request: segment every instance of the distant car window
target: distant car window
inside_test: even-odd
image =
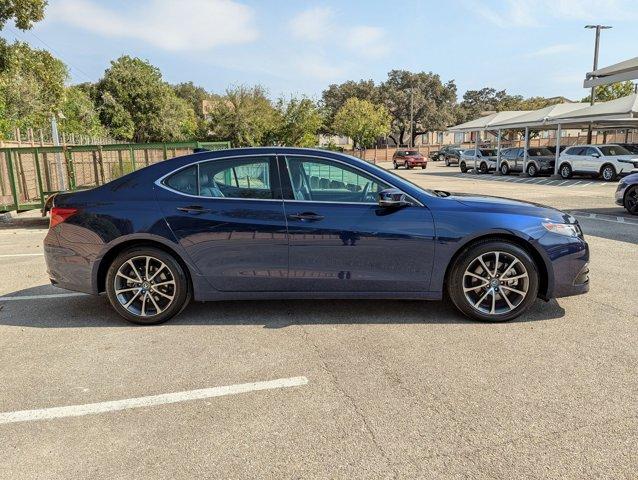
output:
[[[480,152],[482,156],[496,156],[496,150],[492,149],[480,149]]]
[[[197,166],[195,165],[181,170],[173,174],[163,181],[164,185],[178,192],[190,195],[198,195],[197,172]]]
[[[638,145],[629,144],[628,145],[624,145],[622,146],[632,154],[638,154]]]
[[[590,156],[600,155],[597,149],[592,147],[589,147],[585,149],[584,153],[581,155]]]
[[[565,154],[572,155],[583,155],[583,153],[586,149],[583,147],[573,147],[565,150]]]
[[[598,147],[604,156],[630,155],[633,154],[629,150],[621,146],[615,145],[606,145]]]
[[[408,150],[404,152],[405,157],[406,156],[412,156],[419,155],[419,152],[416,150]]]
[[[546,148],[530,148],[532,149],[528,149],[528,152],[529,156],[551,156],[552,154],[550,150]]]
[[[267,199],[274,199],[275,195],[271,184],[270,173],[270,159],[266,157],[249,157],[229,160],[220,160],[200,163],[199,175],[200,195],[205,197],[226,198]]]
[[[341,163],[325,159],[292,156],[286,158],[294,199],[300,200],[324,202],[363,203],[372,203],[376,202],[378,192],[391,187],[386,183],[376,179],[357,169]]]

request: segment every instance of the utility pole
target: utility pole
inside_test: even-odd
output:
[[[599,25],[586,25],[585,28],[588,29],[596,29],[595,39],[595,43],[593,65],[593,71],[597,70],[598,66],[600,35],[601,30],[606,29],[611,29],[613,26]],[[590,105],[594,105],[595,101],[595,87],[592,87],[591,90],[590,101]],[[592,143],[592,128],[590,123],[589,129],[588,127],[587,143]]]
[[[413,142],[414,144],[413,135],[413,124],[414,126],[413,119],[413,86],[411,86],[410,93],[410,130],[409,147],[413,149]]]

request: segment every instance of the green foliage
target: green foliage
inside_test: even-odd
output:
[[[385,106],[392,117],[392,131],[398,134],[392,137],[398,145],[406,143],[404,137],[410,130],[410,123],[411,101],[412,105],[414,126],[412,132],[413,139],[417,136],[432,131],[443,130],[454,122],[454,109],[456,101],[456,86],[453,81],[442,83],[439,75],[424,72],[414,73],[404,70],[393,70],[388,73],[388,79],[380,86],[380,95],[381,103]]]
[[[336,114],[334,119],[333,130],[339,134],[350,137],[353,140],[355,147],[367,147],[372,145],[377,138],[389,134],[392,119],[389,113],[385,107],[380,105],[376,105],[366,100],[360,100],[356,98],[349,98]]]
[[[48,2],[45,0],[2,0],[0,3],[0,29],[4,28],[5,24],[12,19],[15,21],[16,27],[22,30],[27,30],[31,28],[34,23],[44,19],[44,10]]]
[[[316,146],[318,142],[318,133],[323,124],[323,119],[320,111],[312,100],[305,98],[299,99],[293,98],[288,101],[280,99],[277,104],[277,118],[278,124],[276,130],[276,143],[287,146],[308,147]]]
[[[367,100],[373,103],[378,103],[379,97],[379,90],[373,80],[361,80],[357,82],[353,81],[347,81],[341,84],[331,84],[322,94],[322,102],[326,117],[325,120],[326,133],[336,133],[329,130],[334,122],[334,117],[341,107],[351,98],[357,98],[361,100]]]
[[[102,121],[112,133],[116,137],[137,142],[168,141],[180,141],[194,138],[197,128],[194,109],[184,100],[179,98],[168,84],[162,80],[161,71],[149,63],[138,58],[123,56],[113,62],[96,87],[96,97],[99,103]]]
[[[61,112],[64,116],[59,121],[59,128],[61,132],[87,135],[94,137],[106,136],[106,130],[102,125],[96,108],[93,102],[85,90],[77,86],[67,87],[65,93],[64,100],[61,107]]]
[[[267,96],[265,90],[259,86],[251,87],[239,86],[227,90],[225,95],[213,101],[212,107],[209,116],[210,120],[209,129],[213,140],[230,140],[231,144],[236,147],[265,145],[273,142],[276,138],[278,119],[277,113]]]
[[[47,124],[52,114],[59,112],[64,96],[64,83],[67,77],[67,69],[61,61],[54,58],[48,51],[33,49],[26,43],[18,42],[7,44],[5,40],[0,40],[0,103],[4,108],[3,121],[13,128],[18,127],[24,129],[31,127],[40,128]]]
[[[171,86],[175,93],[180,98],[187,102],[195,113],[196,119],[196,134],[197,138],[205,138],[208,133],[208,123],[205,118],[203,107],[204,102],[213,98],[204,88],[194,85],[193,82],[186,82]]]
[[[595,92],[596,92],[595,99],[598,102],[602,102],[616,99],[631,95],[634,91],[634,84],[630,81],[626,81],[624,82],[620,82],[609,85],[605,85],[597,86]],[[582,99],[583,102],[590,102],[591,98],[591,94]]]

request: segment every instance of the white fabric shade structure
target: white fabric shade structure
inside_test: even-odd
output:
[[[501,130],[525,129],[525,152],[524,169],[527,169],[527,152],[529,144],[529,130],[557,129],[556,172],[558,171],[558,162],[561,132],[562,127],[583,128],[590,126],[597,128],[638,128],[638,94],[633,94],[628,96],[613,100],[592,105],[584,103],[563,103],[532,111],[507,111],[499,112],[449,128],[450,132],[466,132],[497,131],[498,146],[497,163],[497,169],[500,168],[500,154]],[[478,149],[478,134],[475,143],[475,149]]]
[[[638,78],[638,57],[636,57],[625,61],[587,73],[583,86],[586,88],[591,88],[596,86],[612,84],[618,82],[630,80]]]

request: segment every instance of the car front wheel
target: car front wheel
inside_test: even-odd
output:
[[[572,176],[572,170],[569,164],[562,164],[560,168],[560,174],[563,179],[570,179]]]
[[[527,174],[531,177],[533,177],[537,176],[538,172],[536,165],[533,163],[532,163],[528,166],[527,170]]]
[[[466,162],[460,162],[459,166],[462,173],[466,173],[467,171],[467,167],[465,163]]]
[[[480,164],[479,171],[481,174],[487,174],[489,170],[488,167],[488,165],[484,162],[483,162]]]
[[[450,162],[449,158],[445,157],[445,165],[449,167],[450,166]]]
[[[629,213],[634,215],[638,215],[638,186],[632,186],[626,191],[624,199],[624,207]]]
[[[502,175],[508,175],[509,173],[509,167],[507,163],[505,163],[501,165],[500,170]]]
[[[398,169],[398,165],[396,161],[393,161],[393,167],[394,169]]]
[[[476,243],[461,254],[452,267],[448,280],[448,295],[456,307],[467,316],[473,319],[492,322],[506,321],[517,317],[527,310],[537,297],[539,280],[536,266],[532,258],[523,248],[505,241],[488,240],[483,242]]]
[[[127,320],[134,323],[147,325],[165,322],[185,308],[190,298],[189,282],[183,269],[173,256],[162,250],[151,247],[136,247],[125,251],[116,257],[108,270],[106,280],[106,289],[109,300],[114,309]]]

